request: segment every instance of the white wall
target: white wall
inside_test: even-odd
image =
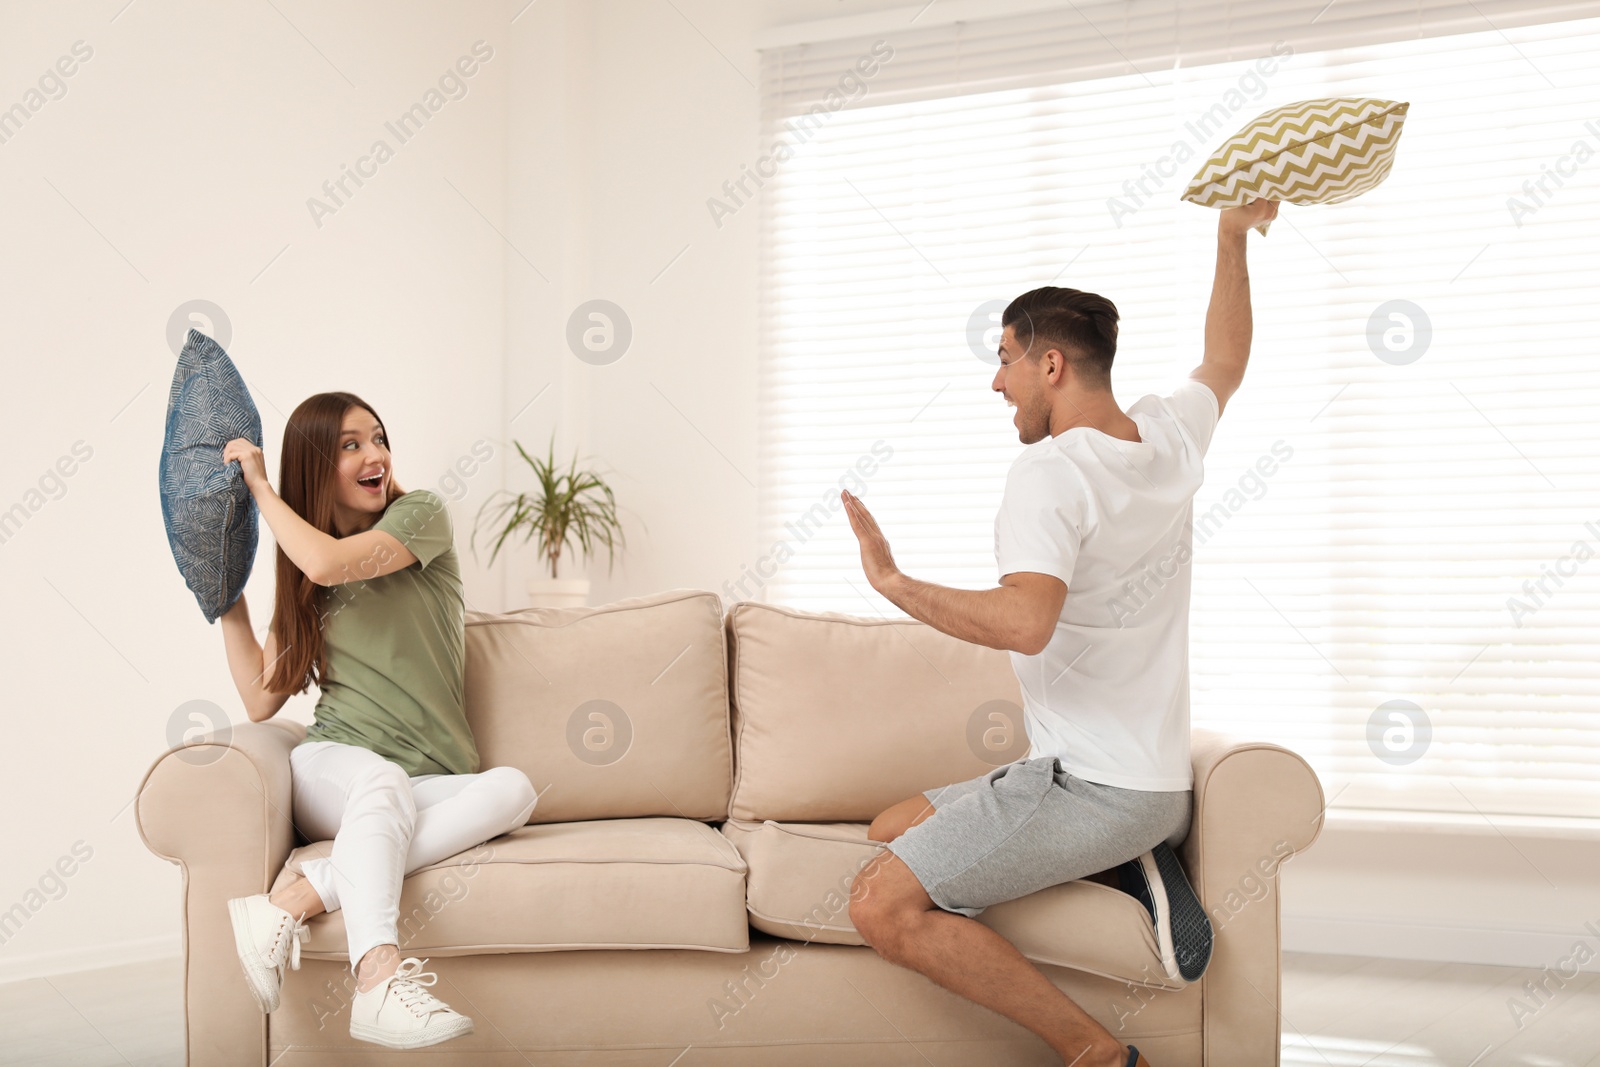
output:
[[[1570,828],[1540,830],[1469,818],[1426,829],[1334,819],[1311,849],[1282,866],[1283,947],[1297,951],[1498,964],[1528,969],[1530,978],[1546,968],[1600,972],[1600,839],[1573,836]]]
[[[507,418],[549,381],[567,387],[563,397],[552,387],[510,428],[530,451],[545,449],[549,431],[533,417],[560,411],[556,454],[567,459],[576,451],[610,473],[624,516],[627,548],[609,574],[605,557],[561,574],[592,578],[595,603],[672,587],[718,588],[755,544],[756,493],[735,468],[755,479],[756,216],[746,212],[718,231],[703,203],[748,157],[756,138],[758,63],[751,41],[760,7],[729,3],[639,4],[631,3],[540,4],[518,21],[529,23],[513,108],[512,175],[519,231],[546,255],[544,283],[517,258],[509,259],[511,357],[507,368]],[[599,298],[619,305],[631,326],[632,340],[616,362],[593,364],[575,358],[566,339],[567,318],[581,303]],[[526,551],[510,582],[513,603],[535,567]]]
[[[0,778],[5,824],[0,910],[31,899],[43,903],[0,948],[0,979],[179,949],[179,871],[143,848],[126,805],[150,761],[164,749],[173,712],[190,700],[212,700],[237,721],[245,718],[227,671],[219,627],[208,627],[174,567],[163,530],[156,479],[168,386],[176,360],[164,337],[170,315],[184,302],[201,297],[224,308],[232,336],[227,346],[258,399],[273,480],[282,430],[290,410],[312,392],[347,388],[373,403],[392,432],[397,477],[406,489],[432,484],[480,438],[500,436],[506,302],[500,238],[478,213],[505,219],[509,30],[500,3],[409,4],[403,17],[385,3],[232,5],[113,2],[11,5],[0,16],[0,108],[9,107],[80,39],[93,54],[0,148],[0,339],[6,386],[0,390],[0,510],[19,502],[78,440],[93,454],[0,547],[0,599],[5,604],[6,772]],[[384,129],[481,38],[496,52],[406,145]],[[305,202],[382,137],[395,154],[318,229]],[[273,544],[265,537],[247,593],[258,630],[270,617]],[[28,896],[48,869],[78,841],[93,855],[66,880],[64,897]],[[476,606],[501,606],[498,578],[475,566],[462,541],[467,598]],[[501,475],[493,463],[455,506],[458,525]],[[306,721],[312,698],[297,697],[282,713]]]
[[[613,575],[591,564],[595,603],[679,586],[718,590],[758,553],[756,388],[758,211],[741,211],[717,228],[704,203],[757,149],[757,36],[773,25],[897,6],[891,3],[559,0],[392,5],[284,3],[246,7],[111,2],[62,7],[37,3],[0,24],[0,108],[9,105],[80,38],[95,54],[0,152],[0,284],[8,313],[0,317],[7,387],[1,394],[0,509],[17,501],[79,439],[94,453],[0,550],[10,757],[0,790],[6,814],[0,910],[18,901],[80,839],[94,854],[0,951],[0,980],[178,951],[179,872],[143,849],[124,807],[182,703],[206,698],[242,720],[216,630],[206,626],[170,562],[154,486],[165,393],[174,360],[162,337],[174,308],[197,296],[222,305],[232,325],[231,350],[261,402],[270,464],[291,406],[316,390],[346,388],[366,396],[389,422],[404,487],[432,485],[482,437],[498,455],[453,506],[470,606],[492,610],[523,605],[522,582],[537,571],[528,548],[488,572],[466,549],[471,518],[490,490],[529,483],[508,442],[592,458],[613,475],[630,542]],[[1285,869],[1286,946],[1541,965],[1600,897],[1596,843],[1522,842],[1496,835],[1389,834],[1335,829]],[[453,101],[318,230],[304,204],[480,38],[496,52]],[[579,361],[566,346],[568,314],[594,297],[622,306],[634,330],[626,355],[605,367]],[[268,538],[248,594],[264,627],[272,586]],[[283,713],[307,721],[312,698],[299,697]]]
[[[538,570],[527,547],[489,571],[467,548],[472,518],[491,491],[530,484],[510,439],[540,451],[555,431],[558,457],[580,451],[611,471],[628,520],[629,551],[612,576],[593,565],[596,602],[676,586],[720,587],[755,545],[754,494],[705,441],[754,472],[755,213],[715,231],[703,203],[755,144],[757,59],[752,38],[762,25],[841,10],[832,0],[654,5],[565,1],[237,6],[108,2],[14,5],[0,15],[0,109],[21,102],[33,111],[0,147],[0,280],[6,388],[0,391],[0,510],[22,502],[29,514],[0,547],[11,758],[0,791],[7,818],[0,872],[0,912],[22,903],[27,916],[0,944],[0,981],[179,951],[179,871],[143,848],[126,805],[184,704],[205,699],[242,722],[217,628],[207,626],[176,572],[162,529],[155,475],[173,362],[164,334],[180,304],[203,298],[224,310],[229,350],[258,400],[272,474],[287,413],[311,392],[342,388],[363,395],[387,421],[403,487],[434,486],[484,438],[496,453],[453,504],[469,607],[492,610],[523,605],[522,582]],[[604,368],[577,361],[564,340],[571,308],[598,295],[625,307],[636,333],[625,358]],[[495,55],[405,144],[385,129],[481,39]],[[394,154],[318,227],[306,203],[383,138]],[[247,594],[259,632],[270,617],[273,544],[266,529]],[[79,40],[90,57],[36,99],[24,95]],[[58,483],[39,481],[77,443],[91,457]],[[293,698],[281,714],[308,722],[314,695]],[[56,883],[46,873],[62,858],[73,874]]]

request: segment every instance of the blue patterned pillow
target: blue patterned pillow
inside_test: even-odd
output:
[[[258,510],[237,461],[222,462],[221,451],[229,440],[242,437],[262,445],[260,418],[244,382],[224,349],[208,336],[190,328],[179,359],[169,395],[160,469],[161,504],[166,531],[178,567],[209,623],[214,623],[240,597],[253,564],[258,538]]]

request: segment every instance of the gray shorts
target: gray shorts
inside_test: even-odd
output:
[[[1143,791],[1087,782],[1062,770],[1056,757],[1044,756],[1008,764],[970,780],[924,792],[937,811],[890,842],[886,847],[906,863],[938,907],[973,918],[990,906],[1112,868],[1164,842],[1175,846],[1186,836],[1191,816],[1193,791]]]

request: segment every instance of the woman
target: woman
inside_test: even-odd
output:
[[[272,892],[228,901],[237,947],[251,989],[265,1012],[277,1009],[287,963],[297,967],[307,917],[343,907],[355,988],[349,1032],[358,1039],[397,1048],[418,1048],[472,1032],[473,1023],[427,991],[438,978],[415,958],[399,959],[397,925],[403,875],[526,824],[537,796],[525,773],[507,766],[479,772],[479,758],[463,709],[464,602],[451,522],[443,500],[428,489],[404,493],[394,480],[387,434],[372,407],[348,392],[314,394],[295,409],[285,429],[278,496],[266,477],[262,451],[245,438],[225,445],[222,458],[239,461],[244,479],[278,543],[275,608],[264,649],[255,639],[244,596],[221,618],[230,669],[252,721],[265,721],[312,682],[320,688],[314,723],[290,754],[294,823],[308,841],[333,840],[331,857],[305,860],[303,874]]]

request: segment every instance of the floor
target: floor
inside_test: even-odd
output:
[[[1283,1067],[1511,1067],[1600,1067],[1600,973],[1585,973],[1563,983],[1552,971],[1543,990],[1526,986],[1541,976],[1532,969],[1374,959],[1354,956],[1285,954],[1281,1019]]]
[[[102,1065],[149,1067],[184,1064],[184,1051],[181,959],[174,957],[163,960],[0,984],[0,1064],[98,1067]]]
[[[1282,1065],[1294,1067],[1600,1067],[1600,974],[1583,974],[1559,987],[1552,977],[1541,995],[1524,988],[1537,975],[1528,969],[1386,960],[1352,956],[1285,954],[1283,984]],[[0,985],[0,1064],[33,1067],[148,1067],[183,1064],[181,978],[178,960],[172,959]]]

